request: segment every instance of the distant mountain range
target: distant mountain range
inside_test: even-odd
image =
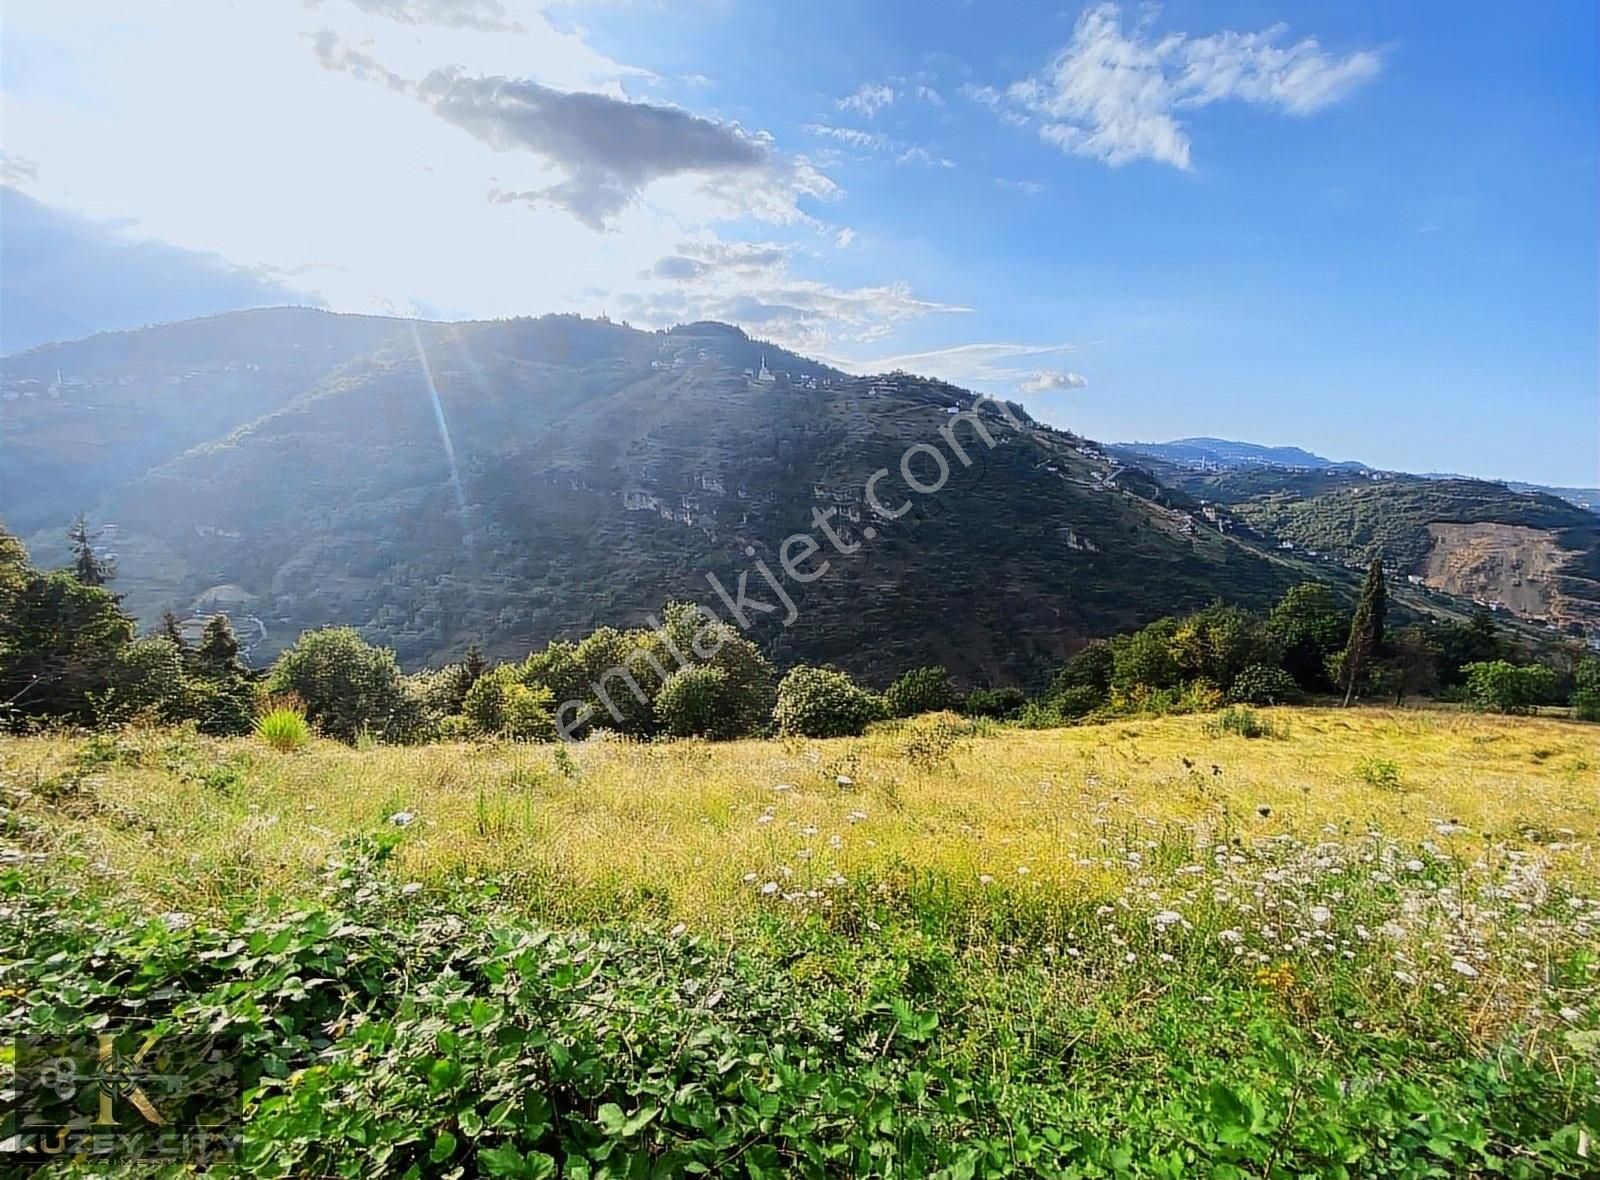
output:
[[[1356,461],[1335,461],[1294,446],[1267,446],[1246,442],[1197,436],[1160,443],[1135,442],[1112,444],[1112,449],[1130,456],[1146,457],[1182,466],[1221,471],[1263,467],[1314,470],[1371,471],[1380,470]],[[1501,481],[1512,490],[1557,496],[1588,510],[1600,513],[1600,488],[1577,488],[1509,481]],[[1472,479],[1457,473],[1419,473],[1419,478],[1446,480]]]

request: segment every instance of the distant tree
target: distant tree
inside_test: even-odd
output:
[[[1054,677],[1045,695],[1048,701],[1074,691],[1080,700],[1092,695],[1103,701],[1108,697],[1114,677],[1116,662],[1113,646],[1107,641],[1097,641],[1089,644],[1074,654]]]
[[[1439,651],[1437,664],[1439,679],[1443,685],[1460,685],[1465,679],[1464,669],[1468,664],[1489,662],[1502,658],[1507,652],[1492,613],[1484,606],[1475,609],[1469,621],[1449,623],[1432,629],[1432,638]]]
[[[1178,620],[1170,617],[1158,620],[1130,635],[1119,636],[1111,641],[1113,660],[1112,688],[1125,694],[1140,688],[1161,689],[1176,687],[1181,680],[1182,672],[1173,653],[1172,641],[1179,627]]]
[[[985,688],[975,689],[968,693],[963,703],[962,710],[967,716],[1007,719],[1019,714],[1027,704],[1026,694],[1019,688],[1011,686],[996,688]]]
[[[135,624],[122,610],[115,596],[101,587],[84,585],[70,572],[43,573],[29,569],[7,595],[6,609],[0,612],[0,702],[11,719],[56,718],[84,724],[95,722],[97,708],[115,684],[126,682],[126,670],[120,654],[135,639]]]
[[[1303,689],[1309,692],[1327,691],[1332,687],[1325,672],[1328,658],[1341,649],[1349,634],[1349,615],[1329,588],[1322,583],[1304,582],[1291,587],[1270,613],[1266,626],[1282,647],[1281,665]]]
[[[801,665],[790,670],[778,686],[774,720],[780,735],[820,738],[860,735],[871,722],[882,719],[887,709],[880,699],[859,686],[847,674],[832,669]]]
[[[1589,655],[1580,659],[1574,670],[1574,688],[1570,702],[1577,720],[1600,721],[1600,657]]]
[[[293,646],[281,655],[271,671],[266,686],[269,694],[292,694],[303,703],[307,717],[325,734],[352,743],[363,730],[390,741],[411,738],[420,721],[411,698],[404,692],[401,673],[393,651],[368,644],[352,627],[332,627],[304,632]]]
[[[488,670],[488,664],[478,644],[474,642],[468,645],[461,664],[466,689],[470,689],[471,685]]]
[[[1439,684],[1438,667],[1440,650],[1427,629],[1419,626],[1402,628],[1395,635],[1390,646],[1390,657],[1384,662],[1386,685],[1395,693],[1395,706],[1401,706],[1407,696],[1432,692]]]
[[[1242,669],[1234,679],[1229,691],[1229,700],[1235,703],[1250,705],[1275,705],[1293,702],[1300,697],[1300,688],[1294,678],[1283,668],[1270,664],[1254,664]]]
[[[1528,713],[1537,705],[1551,703],[1559,678],[1555,670],[1541,664],[1515,665],[1504,659],[1470,664],[1465,669],[1469,700],[1479,709],[1504,713]]]
[[[1253,666],[1276,666],[1281,656],[1281,648],[1263,620],[1245,609],[1218,603],[1181,621],[1171,639],[1173,657],[1183,681],[1205,680],[1227,693],[1235,679],[1245,668]]]
[[[940,666],[930,666],[910,670],[895,681],[884,693],[885,701],[891,715],[904,718],[924,713],[951,709],[958,703],[958,697],[947,670]]]
[[[1373,558],[1352,623],[1340,670],[1345,688],[1344,704],[1349,704],[1373,663],[1383,652],[1387,597],[1382,560],[1381,556]]]
[[[68,529],[68,540],[74,555],[72,570],[74,575],[83,586],[102,587],[115,577],[115,561],[101,557],[94,549],[101,533],[89,529],[86,518],[80,514]]]
[[[232,628],[230,618],[225,614],[216,614],[209,619],[203,631],[201,640],[195,653],[196,665],[203,675],[215,678],[246,675],[248,670],[240,655],[240,645]]]
[[[160,634],[174,644],[182,654],[188,655],[188,647],[187,642],[182,633],[180,622],[175,613],[169,609],[163,612],[161,621]]]
[[[727,688],[727,675],[721,669],[705,666],[693,666],[679,669],[667,678],[656,698],[655,709],[662,730],[671,736],[679,738],[733,736],[722,732],[721,702]]]
[[[251,727],[255,701],[255,684],[227,615],[217,614],[207,621],[200,643],[188,660],[198,704],[196,720],[203,731],[218,734],[238,734],[248,732]]]

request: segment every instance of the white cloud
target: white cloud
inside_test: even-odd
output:
[[[914,91],[916,98],[921,101],[937,107],[942,107],[946,104],[943,96],[936,88],[923,84],[918,84]]]
[[[621,293],[617,304],[628,318],[655,327],[699,318],[735,322],[753,333],[814,355],[840,344],[867,343],[883,337],[899,325],[931,314],[964,312],[970,309],[916,296],[905,283],[898,282],[845,288],[795,275],[790,268],[798,253],[793,248],[774,243],[745,243],[706,238],[679,244],[676,251],[657,260],[643,277],[656,281],[647,289]]]
[[[891,86],[883,83],[864,83],[853,93],[837,101],[838,109],[856,112],[870,118],[883,108],[893,103],[898,96],[898,92]]]
[[[896,163],[935,166],[948,169],[956,167],[954,161],[922,145],[909,145],[879,132],[869,132],[861,129],[814,123],[806,126],[807,132],[815,136],[839,142],[859,152],[891,155]]]
[[[1085,388],[1088,384],[1088,378],[1076,372],[1052,370],[1039,370],[1019,383],[1019,388],[1023,393],[1038,394],[1060,392]]]
[[[1044,392],[1044,387],[1030,389],[1028,384],[1048,375],[1061,378],[1063,383],[1053,388],[1077,388],[1087,384],[1087,379],[1076,373],[1040,368],[1039,361],[1078,354],[1080,346],[1072,343],[1039,344],[993,341],[971,343],[912,353],[855,360],[832,359],[840,367],[859,372],[879,372],[897,369],[937,377],[957,383],[972,385],[1010,384],[1026,392]],[[1075,379],[1081,384],[1073,386],[1066,379]]]
[[[367,13],[414,25],[434,25],[474,29],[489,32],[524,32],[526,27],[508,17],[504,4],[497,0],[347,0],[355,7]],[[316,6],[325,0],[307,0],[308,6]]]
[[[1153,38],[1145,21],[1124,33],[1117,4],[1103,2],[1082,13],[1071,39],[1041,74],[1022,79],[1002,92],[973,85],[962,90],[972,100],[996,109],[1012,121],[1034,125],[1042,139],[1065,151],[1117,166],[1143,157],[1188,170],[1192,143],[1178,116],[1184,111],[1231,99],[1304,117],[1339,101],[1381,71],[1381,57],[1372,50],[1359,50],[1342,57],[1327,53],[1313,36],[1282,45],[1286,27],[1280,24],[1256,33],[1223,32],[1198,38],[1179,32]]]

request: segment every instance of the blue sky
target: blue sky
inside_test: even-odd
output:
[[[61,212],[115,224],[117,233],[212,255],[341,309],[481,316],[600,310],[648,327],[711,316],[856,369],[896,364],[1023,400],[1040,416],[1102,439],[1158,439],[1201,433],[1296,445],[1380,465],[1578,484],[1600,484],[1600,396],[1597,392],[1597,78],[1595,8],[1585,0],[1530,5],[1204,2],[1038,5],[903,3],[519,3],[514,0],[299,0],[254,4],[10,0],[4,10],[2,145],[8,183]]]

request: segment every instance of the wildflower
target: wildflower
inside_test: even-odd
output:
[[[1164,928],[1183,921],[1182,915],[1175,911],[1169,910],[1164,910],[1154,915],[1154,921],[1158,927]]]
[[[857,823],[868,818],[866,813],[858,810],[849,812],[846,817],[847,821],[853,824]]]
[[[981,885],[992,885],[996,879],[992,875],[985,873],[984,874],[980,874],[978,879]]]
[[[757,879],[757,874],[754,872],[747,872],[742,879],[745,883],[754,883]]]
[[[168,911],[162,915],[162,920],[169,930],[174,931],[182,930],[193,924],[194,918],[189,914],[179,911]]]
[[[760,892],[765,896],[770,896],[777,893],[779,888],[778,884],[774,881],[769,881],[762,885]]]
[[[1479,973],[1477,969],[1463,959],[1457,958],[1452,961],[1451,968],[1457,973],[1467,978],[1473,978],[1477,977]]]
[[[1581,1012],[1575,1008],[1569,1007],[1564,1007],[1558,1012],[1562,1019],[1574,1023],[1581,1019]]]
[[[792,784],[784,783],[780,783],[773,787],[774,791],[782,793],[792,791],[794,788]]]
[[[1030,871],[1029,867],[1025,865],[1019,865],[1016,870],[1017,875],[1022,876],[1028,875]]]
[[[1243,936],[1238,930],[1231,929],[1227,929],[1220,932],[1218,936],[1219,940],[1225,944],[1232,945],[1236,945],[1242,942]]]
[[[1417,859],[1410,859],[1405,864],[1405,868],[1409,871],[1415,873],[1422,872],[1425,866],[1421,860]]]
[[[680,922],[670,929],[668,933],[669,937],[675,938],[679,937],[685,933],[687,929],[686,924]]]
[[[413,895],[421,891],[423,887],[421,883],[417,882],[409,882],[402,886],[400,891],[402,895],[407,896]]]
[[[402,810],[392,814],[388,818],[388,822],[399,827],[404,827],[408,826],[414,822],[416,818],[414,812]]]
[[[763,825],[773,822],[774,816],[768,813],[764,813],[757,818],[755,822],[759,825]]]
[[[836,775],[836,785],[842,789],[847,789],[853,786],[853,779],[848,776],[843,774]]]
[[[1331,912],[1326,906],[1316,905],[1310,908],[1309,914],[1314,923],[1320,925],[1324,925],[1331,919]]]

